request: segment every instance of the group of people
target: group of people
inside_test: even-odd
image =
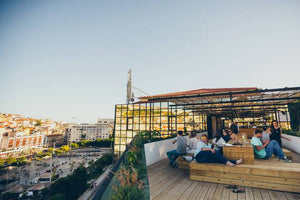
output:
[[[217,137],[212,140],[213,145],[208,142],[208,137],[205,133],[200,138],[193,130],[189,136],[189,143],[183,136],[183,132],[178,130],[177,137],[171,142],[176,143],[177,141],[177,149],[166,152],[169,159],[169,167],[175,167],[178,165],[176,159],[180,156],[189,161],[194,159],[200,163],[220,163],[224,164],[228,166],[234,166],[242,163],[243,159],[241,158],[237,160],[227,160],[223,155],[222,151],[222,147],[231,140],[237,140],[238,128],[237,124],[234,122],[230,125],[230,129],[223,130],[222,134],[217,135]],[[281,160],[285,162],[291,162],[291,160],[287,159],[283,152],[281,148],[282,143],[281,138],[285,139],[289,142],[289,139],[283,136],[280,128],[277,121],[273,121],[270,127],[264,130],[257,128],[251,140],[252,145],[254,150],[254,154],[256,158],[266,159],[270,158],[273,154]],[[193,154],[193,156],[184,156],[187,154]]]

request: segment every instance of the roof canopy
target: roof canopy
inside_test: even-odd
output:
[[[280,110],[285,111],[287,108],[287,104],[294,102],[300,99],[300,87],[296,87],[271,89],[261,89],[253,87],[248,87],[246,88],[228,88],[206,89],[201,89],[182,92],[164,94],[160,95],[140,97],[141,101],[154,102],[170,102],[174,104],[170,106],[179,106],[186,110],[192,110],[195,112],[205,113],[215,115],[219,115],[231,117],[260,117],[272,113],[276,110]]]

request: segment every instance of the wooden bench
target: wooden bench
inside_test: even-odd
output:
[[[229,167],[225,165],[221,164],[211,164],[197,163],[196,161],[192,161],[189,166],[190,166],[190,179],[192,180],[208,182],[226,184],[268,189],[284,191],[293,192],[300,192],[300,163],[286,163],[279,161],[275,158],[272,158],[268,160],[255,159],[254,165],[242,164],[235,167]]]
[[[178,164],[178,168],[183,169],[189,170],[190,168],[190,163],[192,162],[188,162],[183,159],[182,156],[179,156],[176,160],[176,161]],[[186,156],[188,156],[192,157],[194,155],[192,154],[186,154]]]

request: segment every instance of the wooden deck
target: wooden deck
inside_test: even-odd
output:
[[[168,159],[165,159],[148,167],[148,174],[150,190],[150,195],[152,200],[159,199],[186,199],[190,200],[194,199],[201,200],[214,200],[212,199],[221,200],[266,200],[275,200],[279,199],[296,200],[300,200],[300,193],[294,193],[274,191],[272,190],[258,189],[247,187],[239,187],[237,188],[243,190],[246,192],[237,194],[232,192],[232,189],[226,189],[226,185],[195,181],[189,180],[189,170],[175,169],[168,167]],[[300,162],[300,156],[296,154],[293,154],[294,162]]]

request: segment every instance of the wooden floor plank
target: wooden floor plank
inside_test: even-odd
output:
[[[261,196],[263,200],[273,200],[271,199],[270,198],[268,191],[269,190],[261,189],[260,190]]]
[[[246,187],[245,186],[245,190],[246,200],[253,200],[254,199],[253,190],[252,188]]]
[[[168,194],[170,190],[172,190],[177,186],[177,182],[178,182],[184,178],[185,176],[184,174],[180,174],[176,176],[175,176],[171,179],[170,179],[164,184],[157,184],[158,186],[154,191],[152,198],[155,199],[158,197],[157,199],[162,199],[158,196],[164,197],[167,197],[167,193]]]
[[[226,188],[227,185],[224,185],[224,188],[222,194],[222,200],[229,200],[230,198],[230,194],[232,190],[233,189]]]
[[[176,183],[177,185],[177,187],[176,187],[171,191],[167,194],[168,198],[171,199],[181,199],[181,195],[187,190],[191,183],[192,182],[187,179],[182,179],[184,180],[181,180]]]
[[[199,182],[195,181],[190,181],[191,183],[187,189],[181,194],[182,195],[178,197],[181,199],[191,199],[190,195],[194,192],[192,191],[197,191],[196,189]]]
[[[285,194],[287,200],[296,200],[295,196],[290,193],[285,192],[284,194]]]
[[[198,196],[200,196],[199,198],[204,195],[202,194],[205,193],[207,191],[211,184],[209,183],[202,182],[198,182],[198,183],[195,188],[196,189],[192,191],[189,197],[189,200],[197,200],[198,198]]]
[[[245,200],[246,199],[246,195],[245,192],[243,193],[238,193],[238,200]],[[241,186],[242,187],[238,187],[239,190],[245,191],[245,187]]]
[[[218,200],[222,199],[223,189],[224,191],[224,185],[222,184],[218,184],[215,192],[212,198],[214,200]]]
[[[205,197],[208,192],[210,188],[211,187],[213,187],[211,186],[216,184],[206,183],[201,191],[202,192],[199,192],[198,196],[195,198],[198,200],[205,200]]]
[[[233,192],[233,189],[229,190],[231,191],[230,194],[229,199],[232,200],[238,200],[238,194]]]
[[[203,200],[211,200],[213,197],[216,190],[218,184],[211,184],[211,185],[207,191],[205,195],[206,196],[202,196],[204,197]],[[202,199],[198,197],[199,200],[200,200]]]
[[[260,190],[261,189],[253,188],[253,195],[255,200],[262,200],[262,198]]]
[[[292,194],[295,198],[296,200],[300,200],[300,194]]]
[[[189,171],[173,168],[168,167],[168,159],[165,159],[148,167],[147,171],[148,173],[149,184],[151,195],[151,200],[158,199],[165,199],[169,200],[173,199],[204,200],[218,199],[231,200],[235,199],[240,200],[268,200],[279,199],[296,200],[300,200],[300,193],[291,193],[260,189],[254,189],[250,187],[239,187],[239,189],[244,189],[245,193],[238,194],[232,193],[232,189],[225,188],[226,185],[195,181],[189,180]]]

